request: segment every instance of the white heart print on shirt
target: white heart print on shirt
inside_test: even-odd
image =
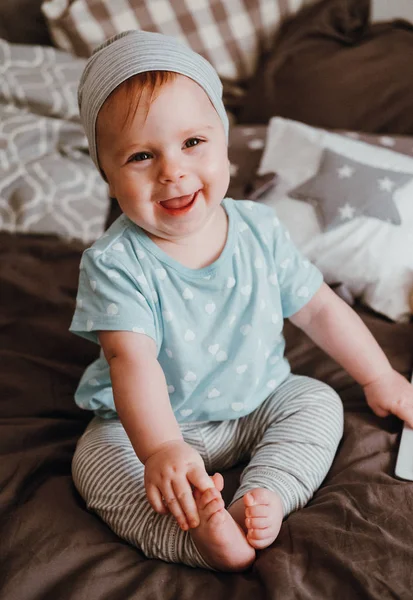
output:
[[[211,399],[219,397],[221,394],[221,392],[216,388],[214,388],[208,392],[208,398]]]
[[[165,310],[162,314],[166,322],[169,322],[173,320],[173,315],[170,311]]]
[[[179,411],[182,417],[185,417],[190,416],[193,412],[193,410],[191,409],[183,409]]]
[[[224,362],[226,361],[228,357],[225,351],[220,350],[216,355],[216,360],[219,362]]]
[[[308,287],[304,286],[303,286],[298,289],[297,294],[298,297],[302,297],[306,298],[308,297],[310,293]]]
[[[240,331],[244,336],[248,335],[252,329],[252,326],[249,324],[241,326]]]
[[[215,311],[216,307],[215,303],[212,302],[205,305],[205,311],[210,315]]]
[[[107,311],[106,311],[109,316],[113,316],[117,314],[118,314],[118,307],[116,304],[112,303],[107,306]]]
[[[196,381],[197,377],[195,373],[191,371],[189,371],[185,374],[184,379],[187,383],[188,382]]]
[[[166,278],[167,274],[166,270],[162,268],[160,268],[155,270],[156,273],[158,278],[162,281]]]
[[[118,252],[124,252],[125,249],[123,244],[119,242],[116,242],[112,247],[112,249]]]
[[[184,290],[182,295],[184,299],[193,299],[193,294],[191,290],[187,287]]]
[[[195,338],[196,337],[194,332],[192,330],[188,329],[187,329],[184,335],[185,342],[186,341],[193,341]]]

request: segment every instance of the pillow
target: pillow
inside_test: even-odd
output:
[[[312,202],[316,209],[321,221],[323,230],[330,230],[352,219],[362,215],[379,219],[395,225],[400,225],[401,221],[399,212],[394,201],[394,194],[398,188],[413,180],[412,175],[369,166],[329,150],[325,149],[322,155],[320,167],[315,175],[288,193],[291,197]]]
[[[41,6],[42,0],[9,0],[6,2],[0,2],[0,37],[10,42],[17,43],[51,45],[52,43],[45,19],[41,11]]]
[[[300,121],[318,127],[395,134],[413,134],[413,78],[409,76],[413,53],[413,25],[402,21],[373,25],[369,23],[370,0],[324,0],[316,5],[308,7],[283,25],[275,43],[267,56],[260,65],[255,76],[249,84],[243,107],[237,116],[240,123],[266,123],[273,115]]]
[[[260,201],[275,207],[279,217],[289,230],[292,238],[305,255],[318,266],[329,284],[342,283],[353,294],[374,310],[396,321],[407,321],[410,317],[409,298],[413,285],[413,157],[394,151],[396,140],[387,136],[375,138],[376,145],[357,139],[357,134],[349,135],[329,132],[290,120],[275,118],[270,121],[265,148],[259,167],[259,174],[276,171],[278,177],[276,184]],[[330,230],[322,231],[316,210],[311,203],[291,198],[291,192],[317,174],[325,151],[342,156],[345,162],[352,161],[367,168],[385,171],[392,179],[403,178],[404,184],[393,191],[393,201],[402,222],[397,225],[366,215],[358,216]],[[404,139],[404,144],[413,155],[413,137]]]
[[[178,0],[125,0],[119,3],[109,0],[45,0],[42,7],[55,43],[58,47],[84,57],[89,56],[94,48],[111,36],[122,31],[135,28],[158,32],[179,38],[210,61],[221,77],[233,81],[243,81],[251,77],[255,71],[260,53],[269,48],[281,18],[287,14],[291,14],[311,0],[258,0],[246,3],[235,0],[209,2],[205,0],[185,2]]]
[[[103,233],[109,202],[106,185],[87,153],[87,142],[79,120],[76,93],[78,80],[85,61],[49,47],[14,45],[0,39],[0,62],[2,73],[2,84],[0,88],[0,146],[1,150],[0,171],[0,229],[10,232],[52,234],[67,238],[76,238],[85,243],[93,241]]]

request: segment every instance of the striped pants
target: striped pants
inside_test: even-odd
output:
[[[343,430],[343,411],[340,397],[326,384],[304,376],[291,375],[251,414],[234,421],[183,423],[181,429],[185,441],[197,450],[203,459],[208,473],[220,472],[240,462],[249,461],[241,476],[240,485],[233,498],[231,504],[253,488],[262,487],[278,493],[282,500],[285,516],[305,505],[323,481],[333,461]],[[198,551],[189,533],[181,530],[172,514],[160,515],[153,510],[147,499],[144,487],[144,467],[137,457],[119,420],[106,420],[95,417],[88,426],[78,443],[72,465],[74,483],[89,509],[97,513],[117,535],[141,549],[146,556],[166,561],[210,568]]]

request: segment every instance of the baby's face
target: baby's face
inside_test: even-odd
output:
[[[131,220],[148,232],[153,239],[160,238],[170,240],[182,239],[197,232],[214,215],[226,193],[229,182],[229,165],[225,132],[222,122],[204,90],[191,79],[178,75],[175,80],[161,87],[157,96],[148,107],[147,92],[143,93],[135,115],[124,128],[124,107],[119,107],[117,100],[103,106],[97,119],[97,142],[99,161],[108,181],[111,195],[117,199],[122,210]]]

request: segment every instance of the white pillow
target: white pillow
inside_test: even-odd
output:
[[[277,185],[264,195],[261,201],[274,207],[280,219],[284,222],[296,244],[310,260],[320,268],[327,283],[343,283],[368,306],[395,321],[407,321],[410,317],[409,296],[413,288],[413,181],[398,189],[393,198],[401,218],[401,225],[395,225],[365,216],[355,218],[332,230],[323,232],[320,227],[314,207],[307,202],[290,198],[287,193],[316,174],[325,148],[353,160],[375,167],[413,174],[413,158],[386,148],[381,148],[341,134],[329,132],[286,119],[275,118],[270,121],[265,148],[258,171],[259,175],[273,170],[278,174]]]

